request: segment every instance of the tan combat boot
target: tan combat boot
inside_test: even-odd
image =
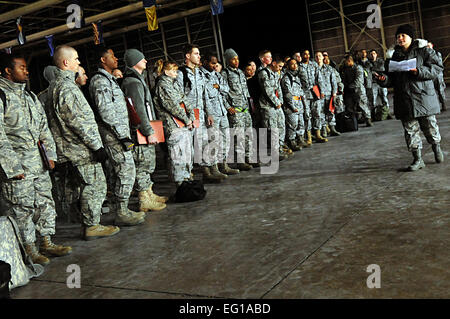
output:
[[[116,226],[105,226],[98,224],[99,225],[91,226],[84,226],[82,229],[82,235],[83,239],[88,241],[105,237],[109,237],[114,235],[118,233],[120,230],[120,228]]]
[[[149,194],[148,190],[144,191],[143,191],[138,194],[139,204],[139,211],[145,212],[152,211],[158,211],[162,210],[167,207],[165,203],[158,202],[153,199]]]
[[[44,255],[40,254],[36,247],[34,243],[30,244],[25,244],[24,247],[27,254],[28,255],[31,257],[33,263],[42,265],[44,266],[49,264],[50,262],[50,260],[46,257]]]
[[[322,137],[321,134],[320,130],[316,130],[315,138],[317,143],[323,143],[328,142],[328,139]]]
[[[223,179],[224,178],[212,174],[209,167],[204,166],[203,168],[202,166],[203,182],[206,183],[221,183]]]
[[[224,180],[228,178],[228,175],[224,174],[223,173],[219,171],[218,166],[216,163],[215,165],[211,166],[210,169],[211,174],[219,177],[223,179]]]
[[[223,173],[229,175],[236,175],[240,173],[241,172],[237,169],[234,169],[230,168],[226,162],[222,163],[217,165],[219,165],[219,170]]]
[[[310,146],[305,140],[303,136],[297,136],[296,141],[298,146],[303,147],[301,148]]]
[[[306,144],[307,142],[307,147],[310,147],[312,144],[312,136],[311,131],[307,131],[307,137]]]
[[[57,245],[52,242],[50,236],[44,236],[40,244],[39,251],[42,254],[47,256],[51,256],[58,257],[68,255],[72,253],[72,247],[68,246]]]
[[[135,212],[128,209],[128,202],[124,201],[122,201],[115,204],[115,211],[116,215],[114,223],[117,226],[132,226],[140,224],[144,222],[145,220],[145,212]]]
[[[153,184],[147,191],[150,196],[154,200],[158,202],[165,203],[169,200],[169,198],[165,196],[161,196],[154,193],[152,189]]]

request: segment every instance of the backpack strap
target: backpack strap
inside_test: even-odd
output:
[[[187,66],[184,65],[178,68],[182,72],[183,76],[183,86],[186,90],[186,88],[190,90],[192,89],[192,83],[188,76],[187,70]]]
[[[3,103],[4,111],[6,110],[6,95],[4,91],[0,88],[0,99]]]

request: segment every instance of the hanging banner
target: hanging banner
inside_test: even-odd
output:
[[[97,45],[103,43],[104,43],[103,36],[102,24],[102,20],[100,20],[96,22],[98,23],[92,23],[94,39],[94,43]]]
[[[18,17],[16,21],[17,31],[17,39],[20,45],[22,45],[26,43],[26,38],[24,32],[23,33],[22,20],[21,22],[22,17]]]
[[[215,15],[222,14],[224,11],[223,5],[223,1],[221,0],[210,0],[211,6],[211,10],[213,15]]]
[[[50,56],[53,57],[54,53],[54,52],[53,35],[47,35],[49,36],[45,36],[45,39],[47,40],[48,48],[49,46]]]
[[[145,9],[145,11],[147,19],[148,29],[149,31],[153,31],[158,29],[158,23],[156,13],[156,0],[143,0],[143,6]]]

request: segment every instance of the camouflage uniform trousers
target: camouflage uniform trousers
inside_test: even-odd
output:
[[[194,152],[192,143],[193,139],[193,132],[187,128],[183,128],[174,128],[171,132],[166,134],[167,138],[166,142],[167,142],[169,158],[169,179],[176,183],[180,183],[191,178],[191,172],[193,168],[193,152]]]
[[[291,112],[286,112],[285,116],[286,120],[286,138],[289,140],[294,140],[299,136],[303,137],[305,133],[304,113],[302,108],[299,108],[299,112],[293,113],[295,112],[289,111]]]
[[[312,129],[312,125],[311,112],[312,104],[314,103],[314,99],[312,98],[310,99],[306,97],[303,99],[304,109],[304,113],[303,111],[304,116],[304,120],[305,126],[306,131],[311,131]]]
[[[323,99],[318,99],[313,101],[311,105],[312,128],[314,130],[320,130],[322,126],[323,120],[324,122],[323,106],[325,102],[325,98],[321,98]]]
[[[227,115],[222,116],[214,116],[213,119],[214,121],[213,126],[208,129],[210,143],[214,143],[214,163],[221,163],[227,160],[230,146],[230,128],[229,121]]]
[[[135,165],[135,173],[136,171],[135,179],[134,188],[137,192],[141,192],[147,190],[153,185],[153,181],[151,179],[151,175],[154,171],[156,166],[156,160],[155,145],[135,145],[132,153]]]
[[[404,134],[407,146],[409,151],[412,151],[414,149],[422,149],[422,139],[420,135],[420,131],[422,131],[426,138],[429,144],[439,144],[441,140],[441,136],[439,132],[439,128],[437,122],[436,115],[421,117],[414,119],[402,119],[402,123],[404,128]]]
[[[232,128],[230,131],[230,143],[229,154],[227,158],[227,163],[232,163],[235,158],[234,153],[236,153],[237,159],[237,163],[241,163],[244,162],[246,157],[252,159],[252,156],[257,154],[253,150],[254,145],[253,144],[254,139],[256,136],[253,127],[252,119],[249,111],[245,112],[238,112],[235,114],[229,114],[228,116],[230,127]]]
[[[208,152],[209,148],[207,149],[209,143],[208,128],[206,127],[206,123],[201,121],[199,128],[194,128],[193,133],[194,160],[195,163],[203,167],[208,167],[214,165],[214,159]]]
[[[388,89],[380,86],[376,83],[373,83],[371,90],[372,96],[371,95],[372,100],[369,100],[371,104],[371,109],[376,108],[378,96],[381,98],[382,103],[383,107],[389,107],[388,94]]]
[[[36,231],[42,236],[55,235],[55,221],[56,217],[55,204],[53,200],[51,191],[52,185],[48,172],[44,172],[36,177],[26,177],[22,180],[7,180],[2,182],[1,188],[3,205],[7,215],[13,216],[16,220],[25,244],[33,244],[36,240]]]
[[[114,193],[114,197],[113,204],[119,202],[128,202],[136,179],[136,170],[132,151],[124,151],[121,145],[113,143],[104,145],[109,157],[108,166],[113,171],[109,173],[109,178],[108,183],[110,183],[110,188]]]
[[[83,226],[84,225],[88,227],[97,225],[100,223],[101,209],[106,196],[107,187],[106,180],[102,166],[100,163],[89,163],[81,165],[75,167],[77,173],[79,178],[80,188],[80,208]]]
[[[319,100],[317,101],[321,103],[322,103],[321,108],[322,108],[321,117],[321,128],[325,127],[327,125],[331,126],[335,126],[336,124],[335,114],[329,110],[329,106],[331,98],[331,95],[326,95],[323,99]]]
[[[354,91],[346,91],[344,95],[344,100],[345,106],[347,111],[353,113],[357,113],[360,108],[362,112],[365,119],[370,119],[371,117],[371,113],[368,107],[368,102],[367,97],[364,91],[359,94]]]
[[[278,139],[279,143],[278,147],[284,145],[286,133],[286,121],[284,113],[282,108],[277,109],[273,108],[264,109],[264,127],[265,127],[271,130],[271,134],[273,133],[278,134]]]

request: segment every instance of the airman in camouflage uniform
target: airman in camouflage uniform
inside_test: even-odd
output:
[[[329,105],[332,98],[335,99],[337,92],[337,84],[334,71],[332,67],[324,63],[324,58],[322,52],[318,51],[315,55],[316,62],[318,63],[318,70],[321,75],[322,82],[320,84],[321,92],[324,96],[324,98],[317,101],[320,104],[323,111],[321,112],[322,120],[321,129],[322,127],[322,136],[325,137],[330,133],[331,135],[336,136],[341,135],[335,128],[336,124],[336,120],[333,112],[329,110]]]
[[[371,102],[372,107],[375,111],[376,114],[378,110],[377,101],[378,96],[380,96],[382,103],[381,111],[383,115],[381,118],[382,120],[385,114],[387,120],[393,118],[390,113],[389,103],[388,98],[388,89],[380,86],[376,81],[372,81],[372,94],[371,98],[372,98]],[[372,71],[378,74],[384,73],[385,69],[385,62],[383,58],[378,58],[376,50],[371,50],[369,53],[369,59],[372,65]]]
[[[227,161],[230,145],[230,127],[227,115],[228,114],[226,106],[226,95],[229,91],[228,85],[220,74],[214,70],[215,64],[218,63],[217,57],[211,54],[207,54],[203,59],[203,66],[199,69],[203,74],[205,79],[206,89],[208,92],[209,104],[210,108],[208,112],[213,118],[214,122],[212,127],[208,129],[210,136],[214,136],[214,141],[221,150],[218,150],[216,155],[220,170],[225,176],[238,174],[240,170],[232,169],[228,166]]]
[[[372,126],[371,114],[366,102],[367,101],[365,89],[364,84],[364,72],[363,68],[359,65],[355,64],[351,55],[348,55],[344,60],[343,66],[341,72],[341,77],[343,81],[345,89],[344,96],[344,101],[347,111],[355,114],[358,110],[358,108],[362,110],[363,116],[365,118],[367,126]]]
[[[191,172],[193,168],[194,153],[193,144],[193,120],[192,107],[187,107],[184,91],[177,80],[177,74],[178,67],[175,63],[165,62],[163,66],[162,73],[157,79],[155,91],[154,104],[163,123],[169,155],[169,178],[179,187],[183,181],[192,180]],[[178,125],[175,119],[183,122]]]
[[[367,104],[368,108],[371,112],[372,113],[375,106],[375,104],[373,104],[372,85],[372,64],[368,58],[367,57],[367,52],[364,48],[360,52],[360,57],[358,63],[358,64],[362,66],[363,70],[364,80],[364,85],[366,92],[365,103]]]
[[[305,95],[304,103],[305,107],[305,124],[307,132],[307,143],[311,145],[312,139],[311,130],[314,130],[315,134],[315,138],[317,142],[327,142],[327,140],[321,136],[320,132],[321,126],[321,117],[322,109],[318,100],[313,91],[313,87],[317,84],[320,90],[321,75],[318,71],[318,67],[316,62],[310,60],[310,54],[309,50],[304,50],[302,53],[302,62],[299,66],[299,76],[302,82]],[[323,99],[324,96],[320,97]]]
[[[257,162],[256,155],[253,151],[253,140],[254,134],[253,130],[252,119],[249,108],[249,100],[250,96],[247,85],[247,81],[244,72],[239,69],[239,58],[237,53],[232,49],[227,49],[224,54],[225,64],[221,74],[224,80],[228,84],[229,90],[225,95],[227,111],[228,111],[229,121],[233,134],[230,141],[232,146],[230,150],[233,160],[235,151],[238,163],[237,168],[241,171],[246,171],[250,170],[254,167],[252,164]],[[236,147],[234,147],[234,134],[238,137]]]
[[[284,103],[283,105],[286,119],[287,131],[286,130],[287,139],[290,148],[295,151],[298,150],[307,145],[304,139],[305,130],[304,119],[304,109],[302,99],[304,99],[304,93],[300,79],[297,75],[298,67],[297,61],[294,59],[288,60],[288,68],[281,81],[281,86],[283,95]]]
[[[54,141],[50,132],[44,110],[36,95],[25,88],[28,77],[27,65],[23,58],[12,55],[0,57],[0,68],[2,75],[0,79],[0,88],[2,96],[0,100],[0,179],[2,203],[6,212],[15,218],[19,227],[27,252],[35,263],[45,265],[49,263],[49,259],[43,255],[63,256],[71,253],[72,248],[53,244],[50,237],[55,234],[55,221],[56,217],[55,206],[51,192],[52,184],[47,169],[53,169],[57,158]],[[44,157],[41,157],[38,142],[43,143],[47,151],[49,166],[44,166]],[[35,245],[36,238],[36,230],[42,238],[39,253]]]
[[[270,65],[259,71],[258,78],[261,90],[261,94],[259,98],[259,102],[263,115],[264,126],[269,129],[271,129],[271,133],[278,134],[278,148],[281,161],[289,156],[285,149],[285,136],[286,132],[285,121],[285,116],[282,108],[283,102],[283,94],[280,83],[280,77],[279,72],[285,63],[279,58],[275,58]]]
[[[194,115],[194,109],[198,109],[199,115],[199,127],[193,129],[194,143],[194,162],[200,166],[202,170],[204,182],[219,183],[223,181],[227,176],[219,172],[217,165],[217,158],[209,145],[208,128],[213,126],[214,120],[210,113],[211,111],[210,99],[206,87],[206,80],[203,73],[199,68],[201,64],[200,53],[198,46],[189,44],[184,47],[185,64],[179,68],[177,80],[183,88],[186,100],[186,106],[193,109],[188,111]]]
[[[93,109],[97,117],[97,121],[99,125],[99,131],[104,145],[109,157],[109,163],[112,167],[113,171],[111,175],[112,183],[111,189],[114,189],[114,197],[112,203],[113,210],[116,216],[115,224],[126,226],[136,225],[144,222],[145,213],[141,212],[137,213],[128,209],[128,202],[134,185],[136,173],[134,161],[132,153],[133,144],[130,135],[130,131],[128,121],[128,113],[125,98],[112,72],[117,66],[118,59],[114,56],[114,52],[110,49],[101,46],[97,48],[97,56],[100,66],[90,81],[89,90],[91,98],[94,104]]]
[[[76,73],[80,64],[76,50],[68,46],[60,46],[55,49],[54,60],[57,67],[55,80],[51,83],[48,92],[50,111],[50,129],[55,140],[58,161],[62,163],[69,162],[78,177],[77,183],[81,187],[80,200],[80,207],[82,218],[82,237],[87,240],[113,235],[119,232],[119,228],[115,226],[100,226],[101,209],[106,195],[106,185],[105,176],[101,165],[107,158],[95,118],[91,108],[80,89],[75,82]]]
[[[330,65],[331,61],[328,56],[327,54],[325,57],[324,55],[324,63],[332,67],[332,71],[333,71],[337,86],[337,91],[336,95],[334,99],[335,113],[334,112],[335,115],[341,113],[345,111],[345,108],[343,100],[344,85],[338,70],[334,67]]]
[[[136,169],[136,175],[134,188],[138,192],[139,204],[139,211],[146,212],[150,210],[158,211],[164,209],[166,205],[167,198],[155,194],[152,189],[153,183],[151,176],[155,169],[156,165],[156,158],[155,147],[157,141],[153,134],[155,133],[150,123],[151,120],[156,120],[152,97],[149,89],[144,79],[143,73],[146,68],[147,61],[142,53],[135,49],[130,49],[125,52],[124,57],[126,68],[122,84],[122,90],[126,97],[130,97],[133,103],[141,122],[139,125],[131,125],[131,137],[135,145],[132,151]],[[139,145],[137,139],[137,129],[147,138],[148,144]]]

